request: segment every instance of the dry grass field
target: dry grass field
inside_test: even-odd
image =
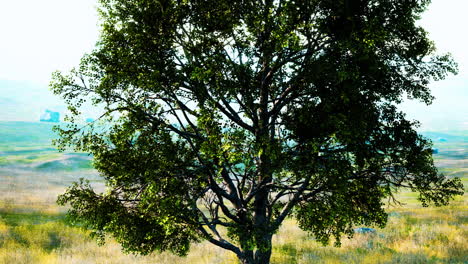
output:
[[[357,234],[351,239],[344,239],[342,247],[323,246],[298,228],[292,219],[288,219],[274,239],[275,245],[271,263],[468,263],[468,207],[466,197],[457,199],[451,206],[436,208],[421,208],[412,204],[408,207],[390,209],[390,217],[387,227],[372,234]],[[0,221],[0,263],[196,263],[236,263],[235,257],[231,254],[215,247],[208,243],[201,243],[193,246],[188,256],[183,258],[173,256],[167,253],[150,255],[145,257],[122,254],[118,244],[109,239],[105,245],[99,246],[87,236],[87,232],[79,228],[67,225],[62,213],[51,213],[49,207],[45,211],[10,207],[10,209],[2,209]]]
[[[28,139],[14,145],[0,142],[0,263],[33,264],[74,263],[78,264],[93,263],[111,264],[144,263],[188,263],[192,264],[237,263],[235,255],[206,243],[194,244],[187,257],[176,257],[167,253],[157,253],[147,256],[135,256],[122,253],[119,245],[110,238],[105,245],[99,246],[87,235],[87,231],[67,224],[64,214],[65,208],[58,207],[55,203],[56,196],[74,181],[81,177],[89,178],[97,188],[104,188],[96,172],[89,165],[89,158],[85,155],[70,153],[61,154],[52,149],[37,144],[25,143],[32,141]],[[448,206],[423,208],[418,203],[416,194],[403,190],[398,196],[405,205],[388,207],[389,219],[387,226],[383,229],[377,229],[375,233],[357,234],[351,239],[345,238],[341,247],[325,246],[315,242],[313,238],[298,228],[293,219],[288,219],[274,238],[274,249],[271,263],[451,263],[468,263],[468,196],[459,197]],[[441,171],[450,177],[459,176],[468,187],[468,173],[467,143],[436,142],[439,154],[435,155],[435,160]]]

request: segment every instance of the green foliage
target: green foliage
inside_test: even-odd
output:
[[[194,231],[186,224],[181,223],[181,219],[178,219],[176,215],[181,215],[181,212],[176,212],[180,207],[179,201],[171,201],[167,199],[160,199],[156,203],[156,199],[152,199],[150,205],[143,202],[132,210],[129,210],[120,203],[117,194],[113,193],[98,195],[94,192],[88,184],[83,181],[69,188],[66,194],[59,196],[58,203],[62,205],[70,203],[74,209],[69,215],[71,220],[80,219],[86,219],[85,226],[94,229],[92,236],[97,237],[98,241],[104,242],[104,236],[105,232],[112,234],[121,245],[128,251],[138,252],[142,254],[147,254],[156,250],[160,251],[169,250],[178,255],[184,255],[188,251],[190,242],[196,240],[194,236]],[[186,218],[188,216],[183,215],[178,217]],[[146,196],[143,200],[152,198]],[[152,211],[151,207],[158,207]]]
[[[406,95],[429,104],[432,99],[428,86],[429,81],[442,79],[449,73],[456,73],[456,65],[448,55],[438,55],[426,32],[414,23],[430,1],[341,0],[337,1],[243,1],[101,0],[102,33],[95,50],[83,58],[79,68],[66,75],[54,72],[51,88],[65,99],[72,114],[67,119],[71,123],[68,128],[56,128],[62,134],[57,143],[63,149],[69,146],[94,154],[96,167],[106,179],[109,191],[98,195],[85,183],[76,184],[58,199],[61,204],[71,204],[70,216],[84,222],[101,238],[105,232],[113,234],[126,250],[147,253],[156,250],[170,250],[178,254],[185,254],[191,241],[205,240],[233,252],[245,263],[268,263],[271,255],[271,238],[287,216],[295,215],[302,229],[312,232],[324,244],[333,236],[339,245],[341,234],[352,235],[354,225],[385,225],[387,217],[383,209],[383,198],[391,198],[398,188],[407,187],[419,192],[423,204],[443,205],[463,190],[461,182],[438,174],[432,160],[430,142],[415,132],[416,122],[408,121],[395,106]],[[79,108],[86,99],[105,108],[101,119],[81,127],[78,122]],[[220,227],[228,229],[229,240],[223,237]]]

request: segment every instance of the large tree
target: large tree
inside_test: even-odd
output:
[[[342,235],[352,236],[355,225],[384,226],[387,220],[384,205],[393,198],[396,190],[404,187],[418,192],[422,204],[445,205],[455,195],[463,193],[460,179],[448,179],[438,173],[433,163],[430,142],[415,132],[417,121],[408,121],[396,106],[406,96],[429,104],[433,98],[427,84],[456,72],[456,65],[448,55],[436,55],[434,45],[416,22],[430,1],[426,0],[169,0],[100,0],[101,35],[94,51],[83,58],[79,67],[67,74],[55,73],[51,88],[65,99],[72,114],[68,117],[69,127],[60,129],[61,138],[58,142],[62,148],[71,146],[93,154],[94,165],[106,181],[107,191],[98,194],[85,182],[76,183],[59,197],[59,203],[71,205],[70,216],[91,228],[99,238],[110,232],[129,252],[147,253],[168,250],[180,255],[185,255],[191,242],[206,240],[236,254],[242,263],[269,263],[272,247],[272,237],[287,217],[295,217],[299,226],[326,244],[332,236],[338,245]],[[87,100],[103,108],[103,115],[93,123],[79,124],[80,106]]]

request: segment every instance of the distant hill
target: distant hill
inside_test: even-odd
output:
[[[92,169],[92,156],[85,153],[76,153],[71,151],[59,152],[52,144],[52,140],[59,136],[51,129],[58,123],[27,122],[0,121],[0,170],[5,171],[6,168],[14,168],[24,170],[33,170],[43,172],[68,171],[82,170]]]
[[[467,143],[468,141],[468,131],[456,131],[440,132],[429,131],[425,132],[421,132],[422,135],[432,140],[434,143],[439,142],[463,142]]]
[[[52,130],[52,127],[57,124],[38,122],[29,122],[7,121],[0,121],[0,144],[3,145],[7,144],[22,145],[24,144],[29,145],[33,144],[36,145],[51,145],[51,140],[58,137]],[[455,131],[439,132],[429,131],[427,132],[421,132],[422,135],[430,139],[434,142],[468,142],[468,131]]]
[[[67,154],[60,157],[62,158],[49,160],[35,165],[34,167],[36,170],[45,171],[71,170],[86,169],[91,169],[93,168],[91,164],[92,157],[87,155],[71,154]]]
[[[30,122],[1,121],[0,121],[0,145],[13,145],[17,146],[40,145],[51,145],[52,139],[57,138],[57,135],[51,130],[55,124],[48,123]]]

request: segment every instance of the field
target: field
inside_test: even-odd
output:
[[[66,209],[55,205],[56,196],[74,181],[81,177],[87,178],[99,189],[105,188],[97,173],[92,169],[91,157],[83,153],[59,153],[49,144],[54,135],[49,131],[52,125],[43,123],[0,122],[0,263],[167,263],[236,263],[235,256],[208,243],[195,244],[187,257],[179,258],[166,253],[143,256],[126,255],[121,252],[119,245],[110,238],[104,246],[98,246],[95,241],[87,236],[87,231],[68,224],[64,215]],[[399,196],[404,205],[388,207],[389,221],[385,229],[377,229],[375,233],[357,234],[351,239],[344,239],[341,247],[326,246],[316,243],[312,237],[298,229],[293,220],[289,218],[274,239],[274,247],[272,263],[468,263],[468,213],[467,194],[458,198],[448,206],[423,208],[417,202],[417,194],[402,190]],[[468,135],[466,131],[424,134],[433,139],[438,152],[434,157],[439,170],[450,177],[461,177],[466,187],[468,183]]]

